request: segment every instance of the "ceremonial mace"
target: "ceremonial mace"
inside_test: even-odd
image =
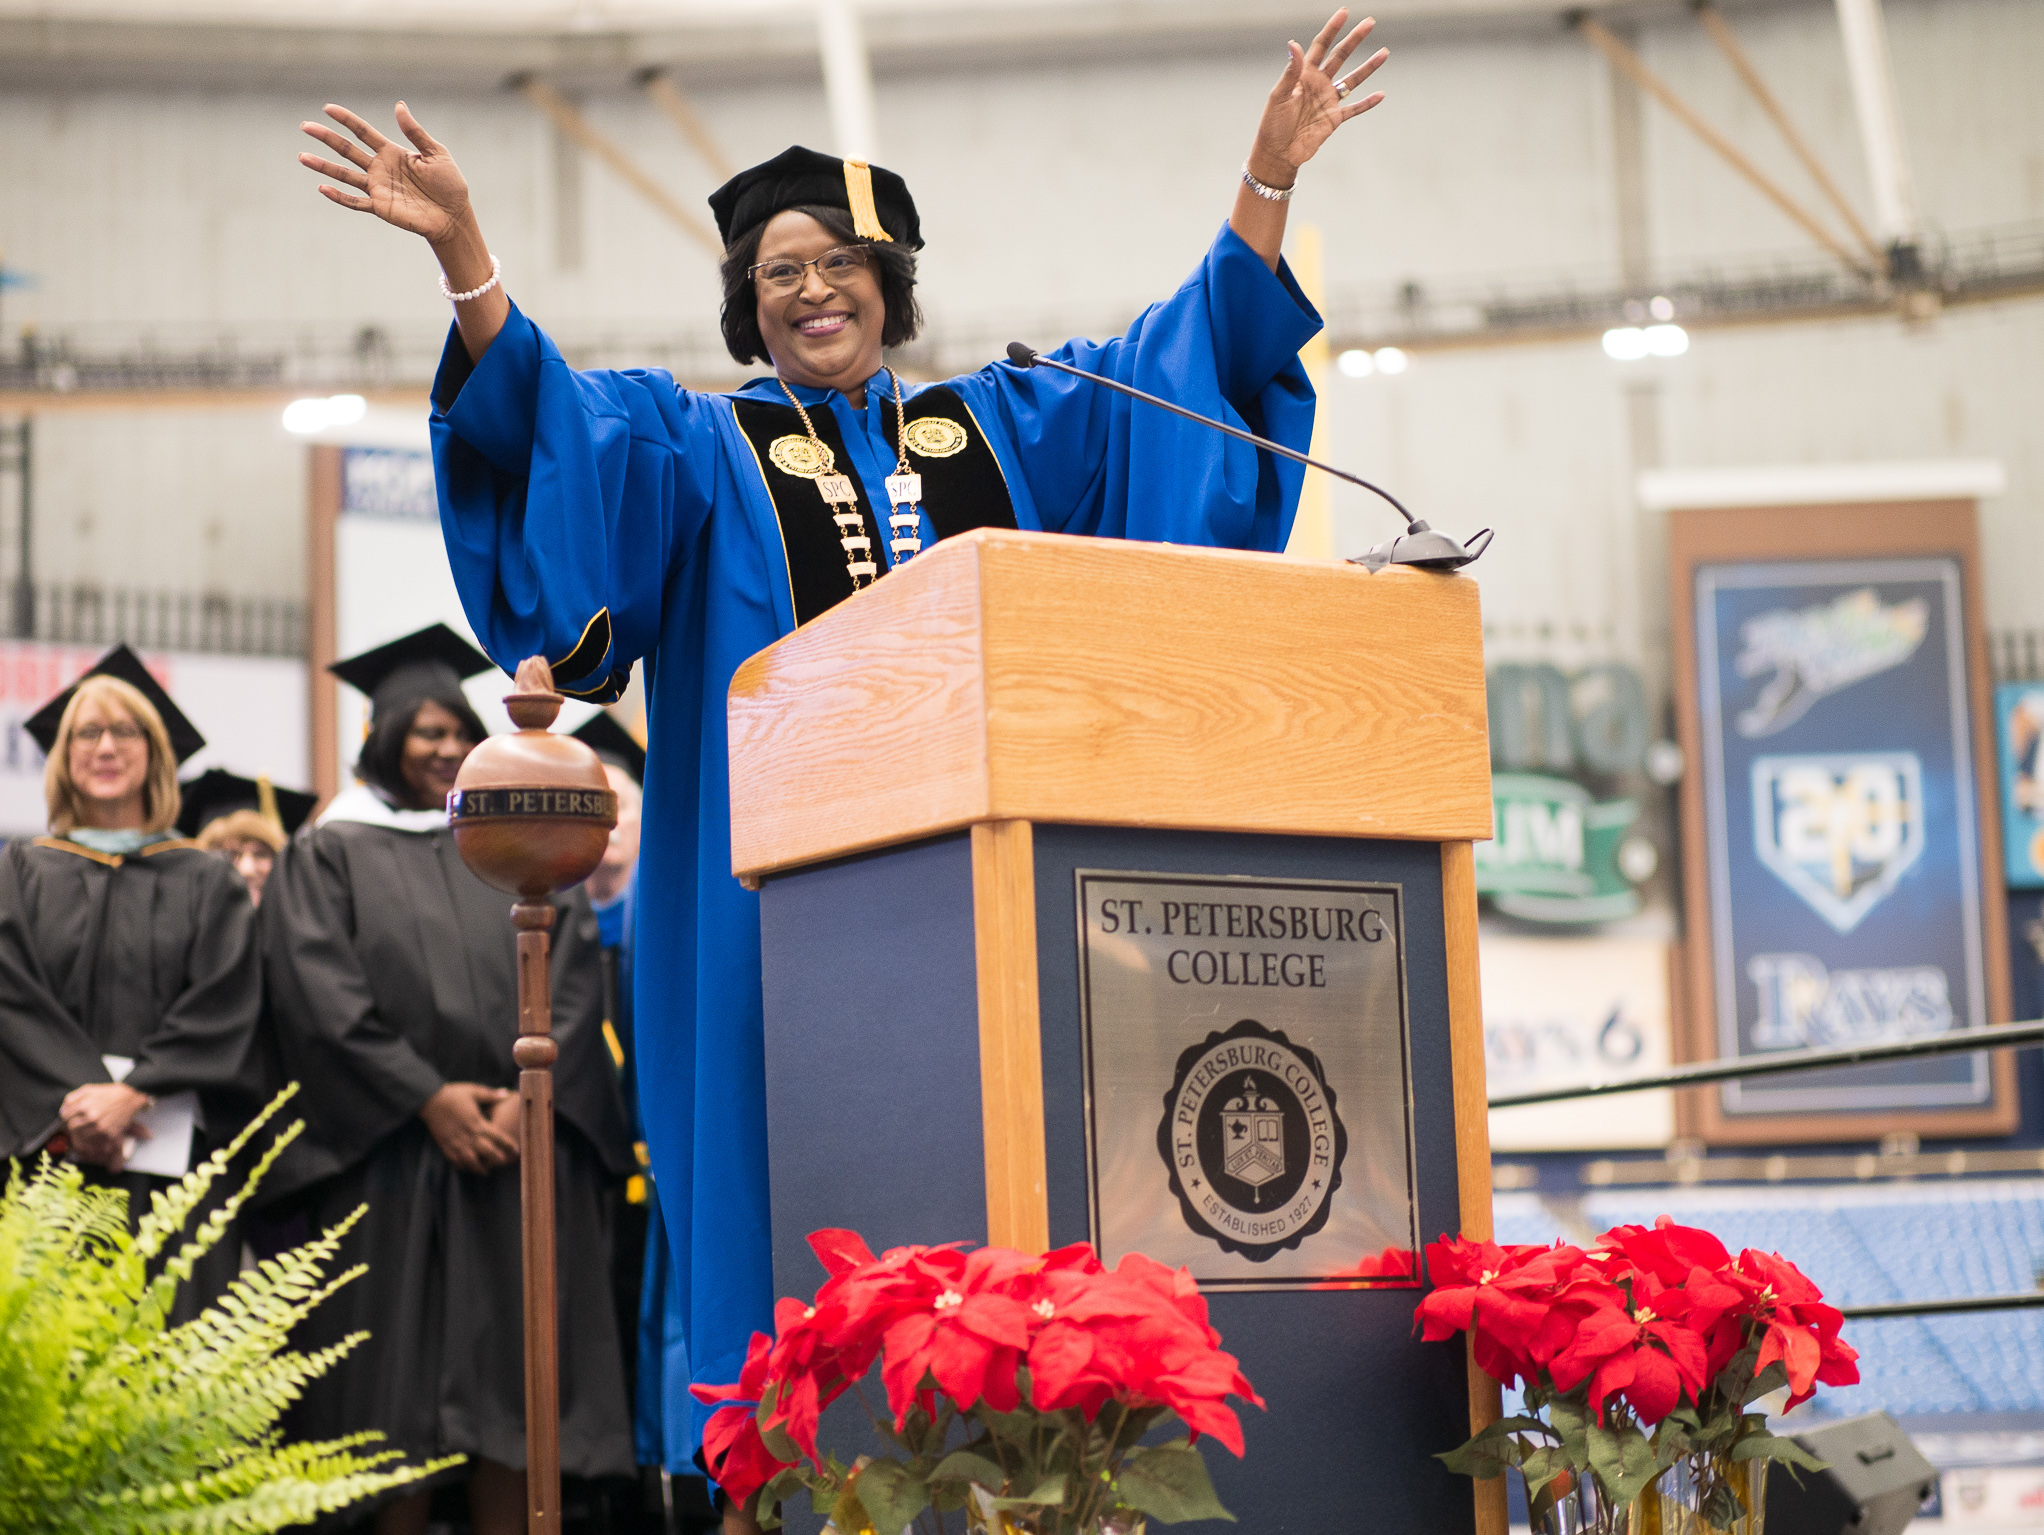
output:
[[[465,759],[447,803],[458,851],[472,872],[491,886],[519,897],[509,911],[517,933],[519,1036],[512,1051],[519,1069],[528,1535],[559,1535],[561,1528],[553,1079],[558,1047],[551,1037],[549,933],[556,916],[551,896],[586,879],[600,863],[616,818],[616,797],[597,755],[581,741],[549,732],[562,702],[545,659],[534,655],[520,664],[506,706],[518,733],[485,739]]]

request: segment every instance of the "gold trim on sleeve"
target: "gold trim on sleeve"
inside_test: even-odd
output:
[[[554,674],[578,678],[586,675],[611,647],[611,627],[607,605],[598,611],[587,623],[578,640],[568,653],[559,660],[548,662]],[[585,656],[584,651],[593,652]]]

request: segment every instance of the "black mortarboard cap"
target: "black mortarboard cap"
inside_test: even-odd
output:
[[[215,766],[181,785],[182,807],[176,826],[185,837],[196,837],[208,823],[236,811],[247,809],[268,815],[273,807],[276,821],[285,836],[294,834],[309,817],[319,801],[314,794],[270,785],[273,806],[263,804],[265,781],[245,777]]]
[[[902,177],[885,169],[795,146],[772,159],[735,174],[709,197],[721,240],[728,249],[738,237],[787,209],[804,206],[829,206],[851,212],[859,239],[896,241],[911,249],[923,247],[918,212]]]
[[[608,712],[599,712],[572,733],[603,757],[616,760],[637,781],[643,785],[646,756],[645,748],[630,731]]]
[[[447,691],[459,692],[462,680],[486,671],[493,665],[489,658],[445,624],[437,622],[378,647],[332,664],[329,671],[370,698],[373,715]]]
[[[120,643],[100,658],[92,667],[35,712],[23,726],[46,754],[54,747],[62,717],[80,682],[94,675],[110,675],[135,687],[155,707],[167,731],[174,757],[180,764],[205,746],[205,738],[172,700],[128,644]]]

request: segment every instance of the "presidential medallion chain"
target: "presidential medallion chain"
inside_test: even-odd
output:
[[[807,411],[784,380],[777,380],[801,419],[812,444],[818,469],[814,481],[836,524],[847,561],[847,569],[855,591],[864,589],[876,578],[878,571],[852,479],[848,474],[827,472],[832,463],[832,457],[818,435]]]
[[[807,431],[819,472],[812,478],[838,529],[854,591],[872,584],[879,572],[851,476],[827,472],[833,461],[805,407],[784,380],[777,380]],[[909,465],[904,394],[898,375],[888,368],[897,408],[897,469],[885,482],[890,504],[889,547],[893,565],[903,564],[921,552],[921,476]]]
[[[890,552],[896,565],[904,563],[921,552],[921,476],[911,468],[908,456],[906,415],[902,388],[898,376],[888,367],[897,407],[897,471],[885,480],[890,502]]]

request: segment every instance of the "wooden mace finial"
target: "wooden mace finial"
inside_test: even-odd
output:
[[[522,730],[548,730],[557,718],[562,700],[555,686],[549,663],[540,654],[528,657],[519,664],[514,679],[516,691],[504,697],[507,710],[515,724]]]

